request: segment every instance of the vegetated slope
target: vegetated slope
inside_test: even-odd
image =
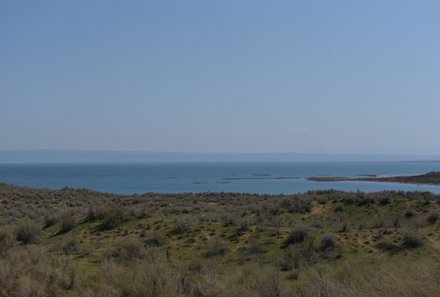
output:
[[[359,178],[337,177],[311,177],[307,180],[314,181],[325,181],[329,182],[334,181],[357,181],[380,182],[389,182],[398,183],[419,184],[436,185],[440,185],[440,172],[430,172],[425,174],[412,176],[401,176],[379,177],[365,177]]]
[[[150,193],[142,195],[125,196],[66,188],[61,190],[33,189],[0,185],[0,296],[403,296],[437,296],[440,291],[438,276],[440,264],[439,196],[423,192],[408,192],[352,193],[333,191],[310,192],[298,195],[278,196],[220,193],[165,195]]]

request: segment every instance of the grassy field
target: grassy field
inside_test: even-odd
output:
[[[0,297],[13,296],[206,296],[265,296],[440,296],[440,196],[422,192],[408,192],[352,193],[332,191],[310,192],[298,195],[278,196],[220,193],[165,195],[152,193],[141,195],[123,196],[69,188],[54,190],[22,188],[1,184],[0,192]]]

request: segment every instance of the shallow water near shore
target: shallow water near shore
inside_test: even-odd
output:
[[[0,182],[21,186],[56,189],[65,187],[86,188],[98,191],[126,194],[151,192],[166,193],[199,192],[243,192],[265,194],[287,194],[300,193],[311,190],[334,189],[348,191],[361,191],[370,192],[386,190],[427,191],[440,194],[440,186],[433,186],[371,182],[316,182],[305,179],[314,176],[331,176],[358,177],[366,175],[388,176],[393,175],[409,175],[422,174],[432,171],[440,171],[440,161],[423,162],[308,162],[286,163],[162,163],[140,164],[34,164],[0,165]]]

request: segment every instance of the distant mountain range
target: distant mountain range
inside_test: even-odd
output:
[[[0,151],[0,163],[23,163],[120,163],[184,162],[388,162],[411,161],[440,161],[440,156],[430,155],[400,155],[378,154],[319,154],[297,153],[183,153],[161,152],[125,151],[85,150],[17,150]]]

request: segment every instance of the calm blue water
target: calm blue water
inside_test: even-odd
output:
[[[364,174],[377,174],[378,176],[423,174],[432,171],[440,171],[440,162],[396,162],[364,163],[311,162],[307,163],[186,163],[172,164],[93,164],[19,165],[0,165],[0,182],[29,187],[58,189],[66,186],[76,188],[86,188],[102,191],[126,194],[150,192],[172,193],[187,192],[216,192],[220,191],[276,194],[281,193],[301,193],[309,190],[328,189],[335,189],[349,191],[414,190],[440,193],[440,187],[434,186],[422,186],[401,184],[359,182],[315,182],[307,181],[306,177],[317,176],[339,176],[354,177]]]

